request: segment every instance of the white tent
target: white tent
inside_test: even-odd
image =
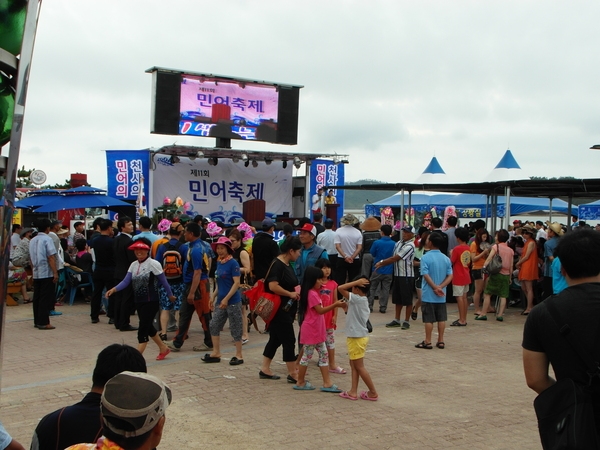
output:
[[[428,165],[423,172],[415,181],[417,183],[444,183],[449,182],[448,177],[435,156],[434,156]]]
[[[485,181],[503,181],[514,180],[527,179],[509,148],[495,167],[485,179]]]

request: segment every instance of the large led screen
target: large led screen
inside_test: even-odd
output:
[[[279,95],[278,90],[275,86],[262,85],[220,80],[212,78],[184,75],[181,81],[180,111],[179,134],[238,139],[257,140],[275,142],[277,134],[278,104]]]
[[[252,140],[293,145],[297,144],[298,111],[300,86],[294,86],[198,73],[186,73],[169,69],[152,68],[147,71],[153,74],[152,124],[151,132],[155,133],[246,140]]]

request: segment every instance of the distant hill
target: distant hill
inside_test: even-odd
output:
[[[362,209],[366,203],[373,203],[391,196],[397,192],[396,190],[389,191],[369,190],[344,190],[344,202],[345,200],[344,209]],[[346,182],[345,185],[382,184],[386,182],[368,179],[351,182]]]

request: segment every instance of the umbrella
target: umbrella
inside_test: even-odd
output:
[[[102,208],[106,209],[114,207],[131,207],[131,204],[103,194],[75,194],[71,195],[62,195],[58,196],[51,202],[46,203],[42,206],[35,209],[35,213],[42,213],[53,212],[61,210],[84,208]]]
[[[55,200],[60,193],[61,192],[56,190],[50,189],[45,189],[43,190],[31,191],[28,196],[19,201],[15,203],[15,208],[33,208],[45,205],[45,204]]]
[[[106,190],[89,186],[79,186],[79,187],[66,190],[61,193],[66,194],[78,194],[99,193],[103,193],[107,192]]]

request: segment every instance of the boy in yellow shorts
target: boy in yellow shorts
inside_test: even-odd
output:
[[[347,315],[345,331],[347,338],[347,344],[351,370],[352,372],[352,385],[350,390],[339,393],[340,397],[351,400],[357,400],[359,396],[358,391],[359,376],[363,380],[369,390],[360,392],[360,398],[364,400],[374,401],[378,400],[378,395],[369,373],[364,366],[364,358],[367,346],[369,340],[368,335],[367,323],[370,313],[367,295],[369,282],[367,278],[359,276],[351,282],[342,285],[338,287],[338,292],[348,301],[345,307]]]

